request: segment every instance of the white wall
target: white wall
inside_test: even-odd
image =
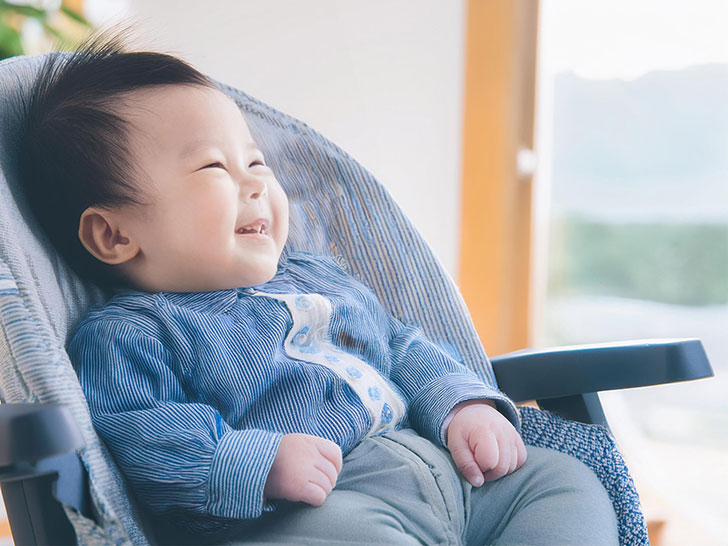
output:
[[[454,276],[456,267],[458,243],[464,27],[464,0],[211,0],[130,0],[130,15],[141,20],[145,42],[184,57],[210,76],[242,89],[265,102],[308,123],[345,149],[376,175],[391,192]]]

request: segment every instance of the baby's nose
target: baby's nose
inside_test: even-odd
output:
[[[265,181],[253,176],[249,176],[241,183],[240,188],[241,198],[244,200],[259,199],[267,195],[267,185]]]

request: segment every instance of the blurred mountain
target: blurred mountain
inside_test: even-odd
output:
[[[571,73],[556,75],[554,94],[552,204],[555,214],[567,212],[604,220],[728,222],[728,64],[697,65],[678,71],[654,71],[634,80],[588,80]]]

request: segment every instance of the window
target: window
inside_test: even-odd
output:
[[[717,543],[728,535],[728,523],[721,515],[728,486],[728,396],[728,169],[728,43],[722,23],[728,16],[728,5],[717,0],[700,2],[615,0],[608,2],[584,2],[580,0],[542,0],[537,143],[540,161],[536,184],[537,306],[535,328],[538,345],[547,346],[646,338],[701,337],[717,377],[709,380],[602,394],[605,411],[636,479],[648,518],[666,519],[664,543]]]

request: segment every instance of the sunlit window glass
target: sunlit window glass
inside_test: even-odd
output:
[[[541,229],[541,302],[537,328],[540,345],[559,345],[646,338],[691,337],[701,338],[717,376],[709,380],[603,394],[605,410],[637,481],[648,518],[665,521],[663,544],[720,544],[728,534],[724,502],[728,484],[728,251],[728,41],[723,23],[728,19],[728,4],[723,2],[543,0],[540,61],[538,213]]]

